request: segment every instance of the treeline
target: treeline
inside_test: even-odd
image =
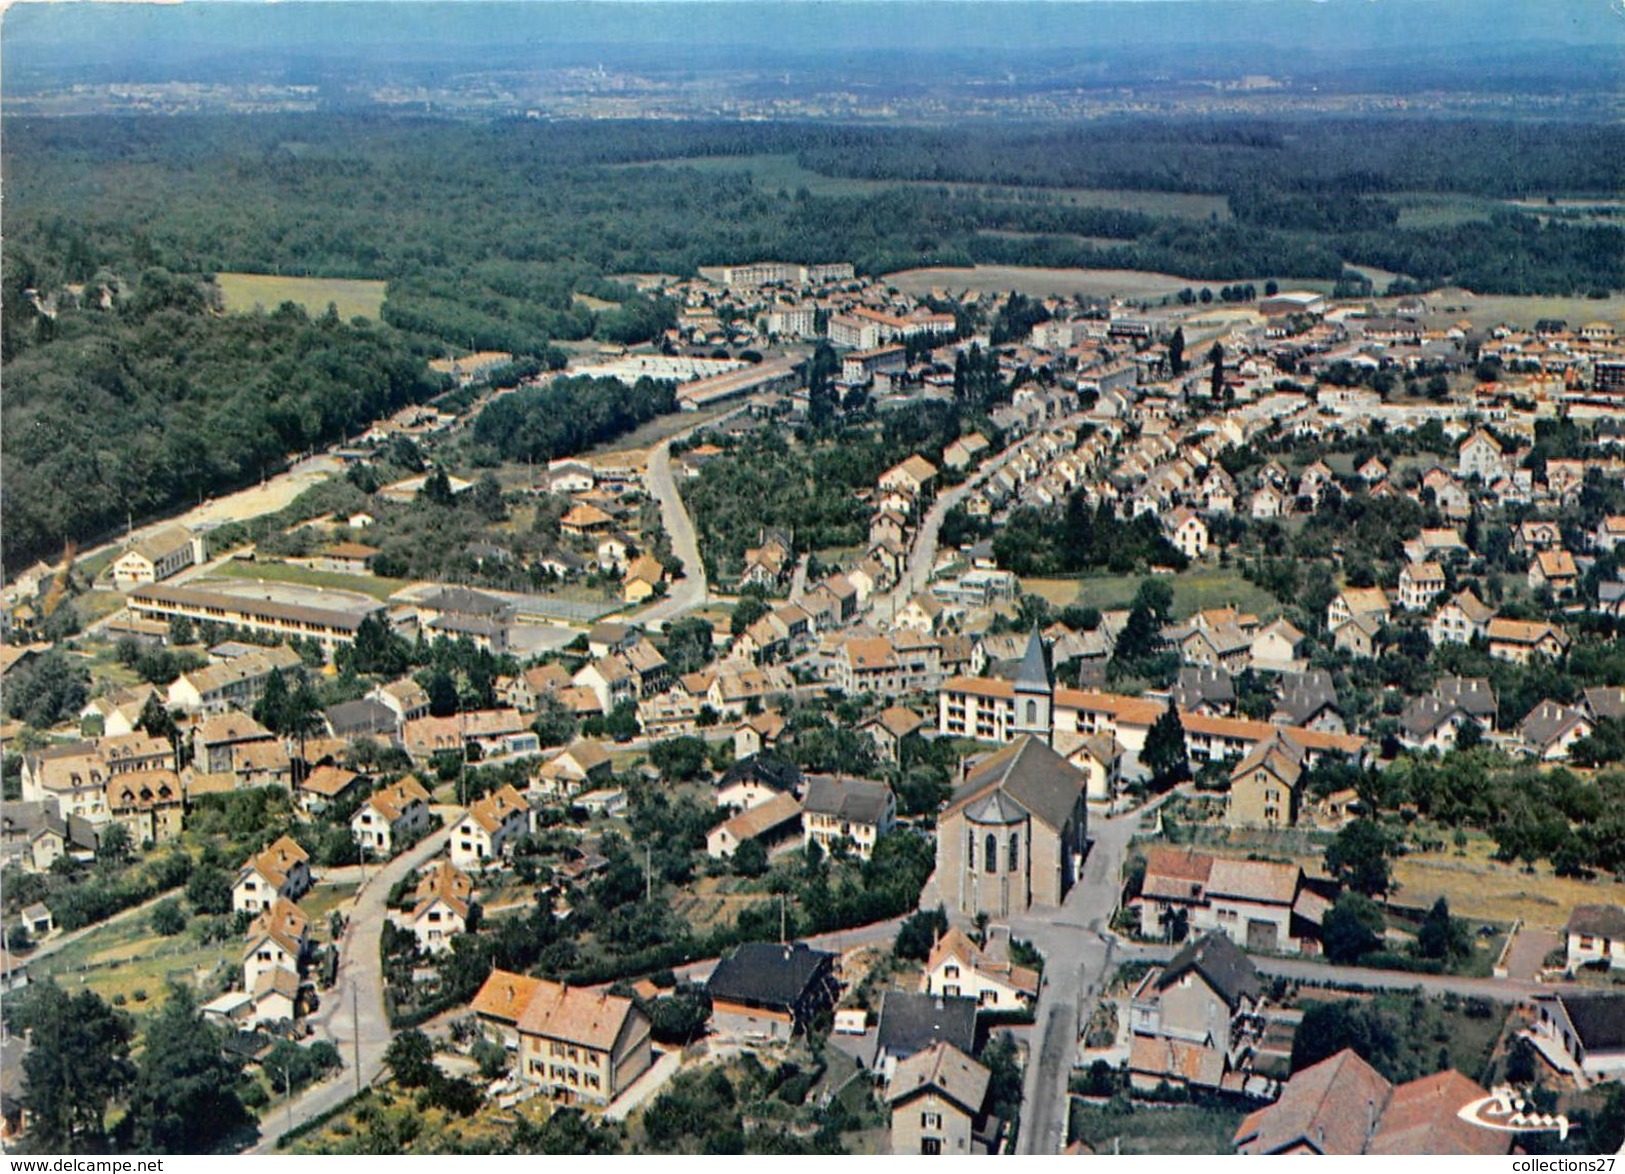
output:
[[[1025,576],[1041,576],[1104,568],[1117,575],[1144,570],[1154,565],[1183,569],[1189,562],[1164,536],[1155,514],[1143,513],[1131,520],[1120,519],[1107,504],[1092,509],[1082,493],[1077,493],[1062,507],[1041,508],[1026,506],[1013,510],[1005,526],[993,536],[994,552],[1000,567]]]
[[[151,267],[129,281],[111,309],[60,307],[54,318],[32,310],[19,285],[32,274],[11,270],[7,251],[7,333],[26,328],[30,344],[4,366],[4,561],[8,567],[60,552],[65,541],[84,542],[239,487],[278,469],[289,455],[336,442],[410,403],[427,399],[444,387],[400,336],[386,327],[324,315],[314,319],[290,304],[268,314],[221,316],[212,312],[198,280]]]
[[[620,436],[655,417],[676,410],[675,385],[670,381],[658,381],[643,377],[630,386],[616,379],[580,376],[557,379],[543,386],[526,389],[495,399],[482,410],[473,427],[473,441],[508,460],[547,461],[576,454],[597,443]]]

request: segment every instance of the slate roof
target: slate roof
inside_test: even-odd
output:
[[[817,775],[809,777],[803,807],[805,811],[863,824],[876,824],[884,817],[891,795],[888,784],[866,780]]]
[[[1059,831],[1072,815],[1086,782],[1084,774],[1039,739],[1027,736],[982,760],[955,793],[943,814],[944,818],[996,790],[1044,824]]]
[[[967,1053],[973,1049],[975,1037],[976,1000],[966,997],[950,997],[890,990],[884,993],[878,1028],[878,1053],[902,1059],[912,1056],[939,1042],[945,1042]]]
[[[771,752],[762,752],[737,761],[729,767],[716,784],[717,790],[723,790],[735,783],[748,780],[782,793],[794,792],[801,787],[803,780],[800,770],[791,762]]]
[[[1585,714],[1579,710],[1564,706],[1549,699],[1542,701],[1530,712],[1519,726],[1519,732],[1523,739],[1532,745],[1543,748],[1551,746],[1572,726],[1578,722],[1590,723]]]
[[[1434,696],[1445,702],[1453,704],[1469,715],[1479,719],[1493,722],[1497,709],[1497,698],[1489,681],[1484,678],[1467,678],[1459,677],[1441,678],[1435,685]]]
[[[349,737],[361,734],[394,734],[398,727],[398,718],[394,711],[371,697],[334,705],[324,711],[324,717],[332,734],[337,737]]]
[[[800,1001],[809,989],[834,962],[836,954],[814,949],[801,942],[787,945],[768,943],[744,943],[719,962],[707,982],[707,989],[712,997],[764,1006],[788,1008]]]
[[[1573,1026],[1580,1043],[1588,1052],[1625,1050],[1625,994],[1601,994],[1578,996],[1556,996],[1556,1000]]]
[[[1202,938],[1186,944],[1170,961],[1164,969],[1157,985],[1159,990],[1165,990],[1188,973],[1198,973],[1222,999],[1233,1012],[1243,998],[1256,1000],[1262,990],[1262,983],[1250,959],[1223,932],[1215,931]]]
[[[1035,626],[1028,640],[1020,665],[1015,674],[1014,681],[1017,692],[1036,692],[1049,693],[1052,689],[1052,683],[1045,659],[1043,641]]]

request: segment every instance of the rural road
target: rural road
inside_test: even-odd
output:
[[[317,1036],[336,1045],[346,1066],[336,1077],[306,1091],[291,1109],[292,1125],[296,1127],[332,1109],[378,1078],[384,1066],[383,1056],[393,1038],[385,1005],[380,942],[387,915],[387,899],[392,887],[445,848],[453,821],[448,818],[446,826],[370,875],[366,884],[358,892],[345,933],[340,942],[339,981],[322,995],[322,1006],[309,1021]],[[272,1154],[278,1137],[289,1128],[286,1112],[276,1111],[262,1119],[263,1137],[248,1153]]]

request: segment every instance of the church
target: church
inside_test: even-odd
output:
[[[944,902],[968,917],[983,913],[997,920],[1038,906],[1058,907],[1077,878],[1086,843],[1087,815],[1084,774],[1051,749],[1043,737],[1023,733],[1015,742],[973,765],[938,820],[936,875]]]

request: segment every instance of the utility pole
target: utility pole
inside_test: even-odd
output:
[[[647,844],[645,845],[646,860],[645,873],[646,881],[646,903],[652,901],[652,846]]]
[[[780,915],[780,944],[783,945],[786,940],[786,917],[785,894],[779,893]]]
[[[291,1132],[293,1127],[292,1114],[293,1091],[291,1081],[291,1068],[289,1063],[286,1059],[282,1065],[285,1084],[284,1090],[286,1098],[286,1131]]]
[[[355,1071],[355,1082],[356,1092],[358,1096],[362,1090],[359,1032],[358,997],[356,985],[352,974],[350,986],[352,1000],[352,1029],[353,1063]]]

